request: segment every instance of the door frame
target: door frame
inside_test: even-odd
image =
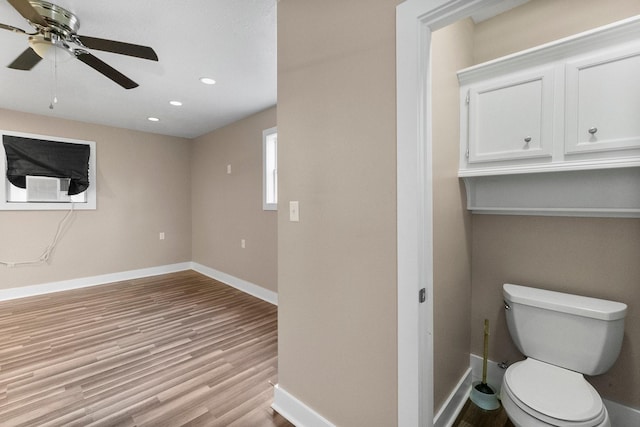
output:
[[[431,107],[431,32],[485,9],[511,0],[408,0],[397,6],[396,15],[397,169],[397,236],[398,396],[398,426],[434,426],[434,415],[433,280],[433,215]],[[419,302],[419,291],[424,288],[426,292],[426,300],[423,304]]]

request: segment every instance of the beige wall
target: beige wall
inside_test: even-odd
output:
[[[469,366],[471,298],[471,242],[470,215],[465,208],[465,190],[457,175],[459,156],[459,88],[456,71],[472,64],[473,24],[471,20],[465,20],[432,33],[432,56],[434,60],[432,68],[433,106],[433,177],[434,301],[434,411],[438,411]]]
[[[0,109],[0,129],[51,136],[95,141],[97,156],[97,211],[75,211],[73,220],[60,241],[48,265],[10,268],[0,267],[0,289],[4,289],[177,263],[191,260],[191,201],[189,167],[190,144],[189,140],[57,119]],[[37,258],[51,241],[65,212],[61,211],[0,211],[0,258],[4,261],[22,261]],[[159,241],[159,232],[165,232],[166,240]]]
[[[0,129],[60,137],[95,141],[97,156],[97,211],[75,211],[73,221],[61,240],[49,265],[14,268],[0,268],[0,289],[4,289],[190,261],[194,261],[277,292],[277,213],[262,210],[262,130],[276,125],[275,107],[191,141],[184,139],[38,116],[7,110],[0,110]],[[50,242],[65,211],[0,211],[0,261],[22,261],[37,258]],[[232,164],[232,175],[226,175],[226,164]],[[246,239],[246,249],[240,249],[240,239]],[[165,232],[165,240],[159,241],[159,232]]]
[[[640,371],[637,364],[640,359],[640,257],[640,219],[566,218],[475,215],[473,219],[473,252],[472,353],[482,355],[482,320],[488,317],[493,324],[489,357],[496,361],[508,360],[513,362],[522,358],[510,339],[504,316],[501,289],[502,283],[512,283],[625,302],[629,307],[621,356],[609,373],[590,379],[603,397],[634,407],[640,407]]]
[[[474,215],[472,222],[473,235],[472,270],[472,353],[482,355],[482,320],[488,317],[495,326],[492,336],[490,358],[497,361],[507,360],[514,361],[521,358],[511,341],[507,331],[502,308],[501,285],[510,282],[593,296],[625,302],[629,307],[622,353],[615,366],[606,374],[590,379],[604,397],[636,408],[640,407],[640,372],[638,365],[640,354],[640,219],[605,219]],[[475,51],[477,61],[484,61],[634,15],[640,14],[640,1],[562,0],[534,0],[519,8],[477,26],[475,32]]]
[[[395,52],[395,0],[302,2],[295,0],[283,0],[278,3],[278,109],[280,201],[282,207],[278,217],[279,385],[336,425],[347,426],[392,426],[397,424],[396,195]],[[287,205],[290,200],[300,201],[300,223],[289,222]]]
[[[611,23],[640,13],[640,2],[633,0],[531,0],[524,5],[476,25],[474,53],[475,61],[479,63],[565,37],[603,25]]]
[[[268,289],[277,293],[277,211],[263,211],[262,202],[262,130],[276,126],[276,108],[274,107],[200,137],[194,140],[192,154],[193,243],[193,261]],[[241,249],[241,239],[245,239],[246,247]],[[227,174],[227,165],[231,165],[232,174]]]

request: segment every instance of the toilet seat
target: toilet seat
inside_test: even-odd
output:
[[[604,421],[608,419],[608,415],[600,397],[597,392],[584,378],[580,373],[575,372],[529,358],[525,360],[514,364],[507,369],[503,382],[503,390],[518,408],[535,419],[552,426],[581,427],[592,427],[602,425]]]

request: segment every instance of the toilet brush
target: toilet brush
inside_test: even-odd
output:
[[[485,318],[484,325],[484,342],[483,363],[482,382],[474,382],[470,396],[471,401],[482,409],[489,410],[494,410],[500,407],[495,390],[486,382],[487,374],[488,346],[489,332],[489,320]]]

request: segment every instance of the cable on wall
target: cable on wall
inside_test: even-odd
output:
[[[0,265],[7,267],[32,266],[48,263],[59,241],[62,236],[66,226],[71,221],[74,211],[74,204],[71,202],[71,208],[61,220],[58,225],[54,236],[50,244],[45,249],[41,255],[36,259],[29,261],[4,261],[0,260]]]

